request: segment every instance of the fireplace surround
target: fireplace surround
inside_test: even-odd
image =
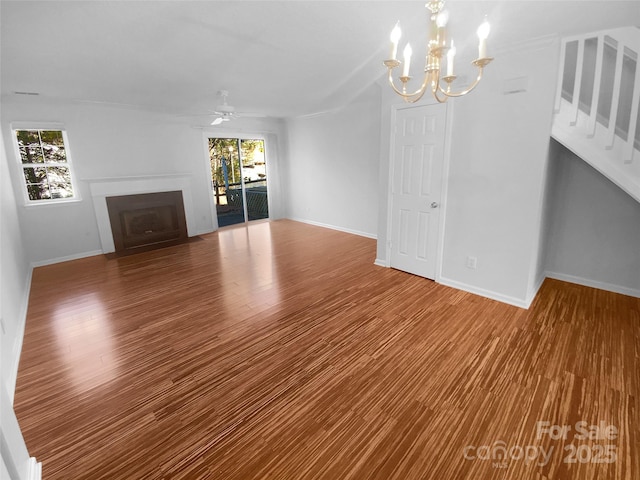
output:
[[[182,192],[178,191],[147,193],[106,197],[107,207],[115,249],[116,253],[130,253],[184,242],[188,238]]]
[[[117,177],[105,177],[86,179],[89,185],[98,230],[102,253],[107,254],[115,252],[115,248],[110,220],[108,212],[106,198],[110,197],[141,194],[174,191],[181,191],[184,207],[184,212],[186,219],[188,237],[196,236],[201,232],[196,229],[196,219],[194,205],[192,197],[193,188],[191,174],[175,173],[173,174],[162,174],[139,176]]]

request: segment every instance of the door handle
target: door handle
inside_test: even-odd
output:
[[[430,205],[431,208],[434,209],[439,207],[439,204],[436,202],[432,202]]]

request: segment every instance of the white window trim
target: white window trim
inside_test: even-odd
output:
[[[10,125],[13,139],[14,153],[19,169],[19,175],[24,204],[25,207],[39,207],[49,205],[55,205],[78,202],[82,200],[73,166],[70,144],[65,126],[61,123],[43,122],[12,122]],[[55,198],[40,200],[31,200],[24,177],[24,165],[21,157],[16,132],[20,130],[48,130],[61,131],[65,147],[66,159],[66,165],[69,170],[74,197],[62,198]]]

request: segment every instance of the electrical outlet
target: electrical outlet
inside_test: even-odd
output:
[[[466,264],[467,268],[472,269],[476,269],[477,267],[477,259],[476,257],[468,256],[466,262]]]

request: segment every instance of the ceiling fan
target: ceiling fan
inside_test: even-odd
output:
[[[266,115],[256,113],[236,112],[235,107],[227,103],[227,99],[229,94],[228,90],[221,90],[217,93],[222,99],[222,104],[217,105],[213,113],[217,116],[211,121],[211,125],[219,125],[223,123],[242,116],[245,117],[265,117]]]
[[[227,99],[229,92],[226,90],[219,90],[218,95],[222,97],[222,104],[216,106],[214,113],[217,117],[211,122],[211,125],[219,125],[226,121],[229,121],[237,115],[235,112],[235,107],[227,103]]]

